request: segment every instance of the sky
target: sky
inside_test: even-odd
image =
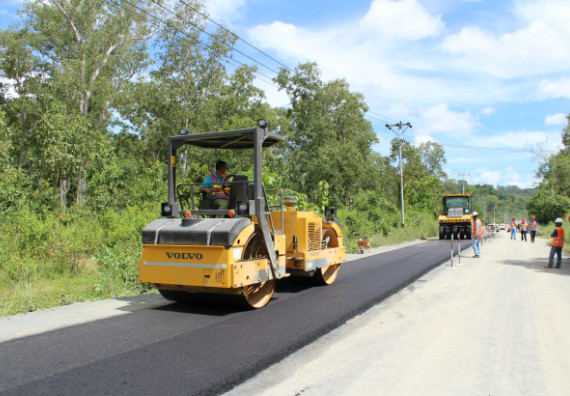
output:
[[[540,162],[534,153],[539,149],[554,154],[562,147],[561,134],[567,123],[566,115],[570,114],[570,0],[229,0],[205,0],[206,9],[212,20],[231,30],[241,38],[236,44],[235,63],[257,64],[259,71],[257,85],[266,92],[267,101],[274,106],[288,106],[288,98],[270,82],[281,66],[292,70],[301,63],[317,62],[323,82],[342,78],[349,83],[351,91],[363,94],[370,109],[366,116],[381,142],[372,148],[383,155],[389,154],[390,141],[398,132],[386,129],[385,124],[409,123],[413,126],[402,133],[405,139],[416,144],[432,140],[442,145],[446,154],[445,170],[450,178],[464,180],[469,184],[514,185],[524,188],[535,187],[539,180],[534,176]],[[0,30],[18,21],[16,10],[22,6],[22,0],[0,0]]]

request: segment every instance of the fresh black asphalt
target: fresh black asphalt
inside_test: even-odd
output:
[[[140,310],[127,315],[106,319],[0,343],[0,395],[207,395],[218,394],[230,389],[354,317],[410,284],[435,267],[450,260],[450,241],[428,240],[421,243],[381,254],[368,256],[342,264],[337,282],[330,286],[317,286],[289,278],[280,280],[271,302],[263,309],[247,311],[219,303],[205,303],[198,306],[171,303],[157,308]]]

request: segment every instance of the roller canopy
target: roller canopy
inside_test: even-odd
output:
[[[182,135],[170,137],[171,144],[176,149],[184,145],[190,145],[202,148],[229,149],[250,149],[254,148],[254,138],[255,128],[230,131],[204,133],[191,135]],[[270,147],[285,140],[284,137],[278,134],[265,131],[263,137],[262,148]]]

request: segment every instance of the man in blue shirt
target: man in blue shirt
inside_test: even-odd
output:
[[[229,201],[229,183],[228,185],[226,175],[227,169],[227,164],[223,161],[217,161],[216,166],[216,172],[207,176],[200,187],[200,191],[205,192],[208,196],[209,199],[215,200],[216,209],[227,209]]]

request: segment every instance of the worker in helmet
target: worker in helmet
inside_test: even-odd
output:
[[[525,218],[524,217],[521,221],[520,225],[521,237],[521,241],[527,241],[527,235],[528,225]]]
[[[516,217],[514,217],[513,216],[512,221],[510,224],[511,236],[511,240],[516,240],[516,236],[517,226]]]
[[[549,262],[546,268],[553,268],[554,254],[557,255],[557,264],[554,268],[561,269],[562,253],[562,248],[564,244],[564,230],[562,227],[563,218],[557,218],[555,221],[555,229],[551,235],[553,239],[552,245],[549,257]]]
[[[473,258],[479,258],[480,256],[481,239],[483,238],[483,226],[481,221],[478,217],[478,212],[474,211],[472,215],[474,220],[473,224],[472,235],[472,243],[474,254]]]
[[[535,236],[538,226],[537,228],[537,223],[534,216],[532,216],[531,221],[529,224],[529,228],[530,236],[531,243],[534,243]]]

